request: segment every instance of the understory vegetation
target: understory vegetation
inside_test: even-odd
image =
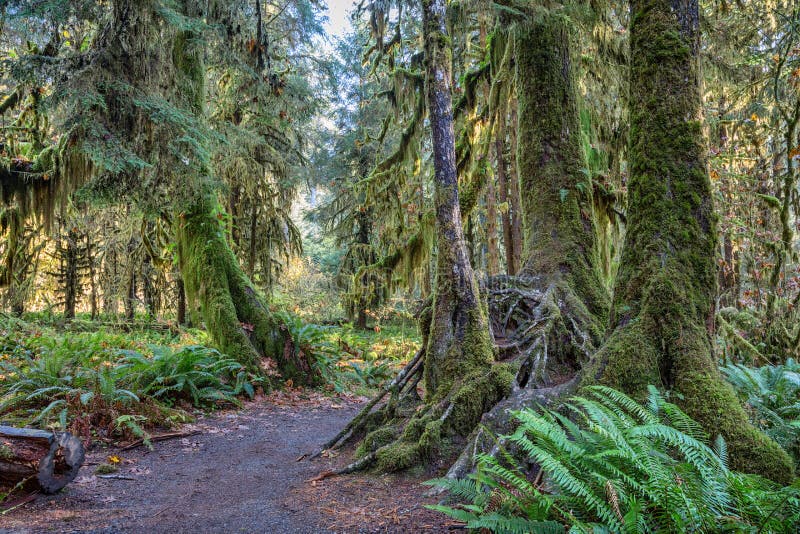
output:
[[[0,423],[38,429],[89,448],[147,445],[212,410],[247,408],[286,395],[359,400],[359,412],[333,436],[320,436],[307,460],[340,458],[328,476],[406,472],[426,479],[445,500],[435,508],[468,529],[502,532],[800,532],[800,3],[795,0],[563,0],[357,0],[343,14],[325,0],[11,0],[0,2]],[[30,483],[35,461],[8,446],[0,460],[0,482]]]
[[[519,425],[513,434],[498,437],[499,455],[482,455],[477,470],[466,479],[436,479],[428,483],[447,489],[462,504],[431,506],[475,529],[485,528],[494,532],[513,533],[563,532],[566,524],[571,532],[790,532],[800,524],[800,482],[783,488],[761,477],[729,470],[726,443],[719,435],[713,439],[694,421],[652,387],[644,405],[613,389],[597,386],[584,389],[584,395],[568,399],[562,411],[526,409],[513,414]],[[519,458],[528,465],[538,466],[532,480]]]
[[[238,407],[244,401],[288,385],[275,378],[252,373],[239,363],[210,347],[205,331],[141,322],[137,325],[103,326],[81,318],[66,325],[55,316],[48,321],[36,315],[22,319],[0,316],[0,419],[4,424],[27,425],[70,431],[90,444],[94,442],[120,443],[148,437],[153,431],[169,429],[192,420],[198,411]],[[418,337],[403,324],[391,325],[379,332],[358,332],[351,325],[325,326],[297,322],[292,325],[292,333],[298,345],[311,355],[326,379],[324,390],[330,394],[341,392],[370,395],[416,352]]]

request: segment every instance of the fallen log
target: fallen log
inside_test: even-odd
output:
[[[55,434],[48,431],[0,425],[0,486],[13,487],[19,485],[29,488],[36,488],[49,495],[60,490],[75,478],[84,460],[84,448],[81,441],[68,433]]]

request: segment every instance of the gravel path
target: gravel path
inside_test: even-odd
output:
[[[313,484],[307,481],[326,469],[342,464],[345,458],[295,461],[338,431],[358,411],[358,403],[326,398],[308,405],[283,406],[264,401],[251,403],[241,412],[219,413],[197,421],[198,435],[156,443],[153,452],[143,448],[126,452],[110,450],[92,452],[77,479],[58,495],[40,498],[0,518],[0,533],[68,532],[137,533],[166,532],[170,533],[247,532],[291,533],[342,532],[405,532],[440,531],[445,521],[422,507],[421,494],[423,490],[416,480],[368,476],[336,478]],[[95,467],[113,453],[123,457],[117,475],[126,478],[104,479],[94,475]]]

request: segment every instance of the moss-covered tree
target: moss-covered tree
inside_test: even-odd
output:
[[[81,66],[60,74],[53,94],[65,119],[60,143],[43,149],[26,168],[38,178],[23,186],[53,193],[55,183],[62,201],[84,183],[83,195],[100,201],[132,204],[150,217],[163,217],[172,220],[181,275],[192,312],[203,321],[220,349],[257,372],[263,357],[274,359],[283,376],[298,383],[313,382],[318,377],[309,359],[295,346],[287,328],[271,314],[263,298],[241,268],[228,243],[213,156],[216,149],[230,141],[219,130],[210,128],[206,116],[206,59],[210,55],[208,44],[220,45],[225,37],[248,50],[237,15],[251,8],[250,3],[137,1],[119,0],[83,12],[84,6],[65,6],[65,13],[45,11],[54,18],[90,16],[99,28],[85,53],[69,53],[63,61]],[[255,136],[263,153],[275,154],[268,142],[281,136],[275,129]],[[29,194],[34,200],[31,211],[53,211],[54,199]],[[26,2],[17,2],[16,17],[38,12]],[[270,84],[272,78],[255,72],[250,85]],[[229,157],[236,154],[236,145],[226,147]]]
[[[342,471],[349,471],[374,465],[380,471],[403,469],[438,458],[452,456],[451,446],[469,434],[485,412],[509,391],[512,375],[504,365],[493,365],[494,356],[486,313],[471,264],[462,224],[451,89],[452,77],[452,52],[446,24],[446,2],[442,0],[422,0],[425,79],[425,98],[431,130],[434,174],[434,197],[437,247],[434,295],[422,314],[423,349],[385,391],[392,393],[389,402],[376,412],[369,412],[375,403],[370,403],[345,430],[325,445],[334,446],[353,432],[372,429],[365,437],[359,449],[359,459]],[[412,380],[415,375],[424,378],[425,403],[409,412],[409,401],[414,404],[418,379]]]
[[[794,469],[786,452],[751,425],[731,386],[724,381],[717,368],[712,347],[715,309],[717,233],[702,130],[699,66],[699,17],[697,0],[633,0],[631,4],[631,130],[628,226],[614,298],[610,337],[596,357],[584,380],[602,382],[634,394],[643,395],[647,384],[656,384],[675,393],[685,411],[709,432],[726,438],[733,468],[784,481],[790,480]]]

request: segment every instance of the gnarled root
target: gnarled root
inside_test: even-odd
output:
[[[412,360],[399,372],[397,376],[380,391],[341,431],[327,442],[317,451],[311,455],[309,459],[315,458],[321,455],[324,451],[339,448],[351,438],[363,432],[374,413],[373,409],[388,393],[399,398],[404,398],[409,395],[416,394],[416,388],[421,378],[425,351],[421,348]]]
[[[599,330],[593,318],[566,283],[538,278],[497,277],[489,282],[487,290],[493,333],[502,359],[487,369],[476,371],[456,381],[448,391],[421,405],[415,387],[425,360],[420,353],[338,434],[324,446],[323,450],[340,446],[345,441],[370,429],[359,446],[356,460],[335,473],[342,474],[373,468],[380,472],[394,471],[435,461],[445,461],[459,455],[447,476],[461,477],[473,469],[475,456],[479,453],[497,452],[497,444],[491,434],[510,433],[513,429],[512,411],[532,406],[550,404],[573,392],[578,384],[576,373],[594,352]],[[390,393],[390,398],[383,406],[375,407]]]
[[[547,386],[563,381],[560,377],[573,375],[593,354],[602,329],[571,288],[562,279],[548,280],[538,277],[513,277],[504,276],[491,279],[488,289],[490,314],[493,332],[502,360],[510,359],[521,363],[516,383],[523,388],[530,380],[537,386]]]

